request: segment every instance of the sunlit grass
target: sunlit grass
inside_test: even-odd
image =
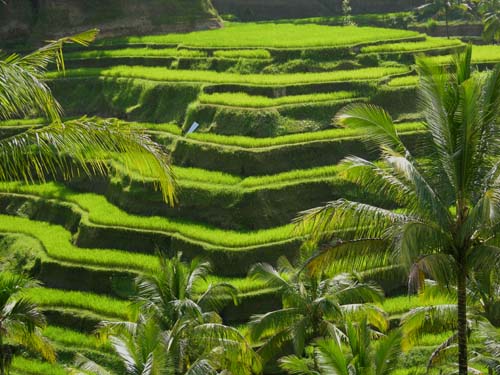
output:
[[[213,52],[213,56],[219,58],[236,59],[240,58],[253,59],[272,59],[271,53],[267,50],[261,49],[245,49],[241,50],[229,49],[227,50],[218,50]]]
[[[388,40],[394,40],[419,37],[421,34],[412,31],[369,27],[334,27],[311,24],[304,25],[263,23],[226,23],[224,28],[213,30],[192,32],[185,34],[173,34],[142,36],[133,36],[102,41],[101,44],[122,42],[126,43],[177,44],[202,47],[269,47],[280,48],[349,46],[364,43],[370,43]]]
[[[129,307],[130,302],[121,300],[114,299],[106,296],[83,292],[75,291],[70,291],[38,287],[26,289],[23,293],[24,295],[39,306],[44,307],[70,308],[89,311],[106,317],[126,320],[130,320]]]
[[[74,203],[86,211],[91,222],[104,225],[162,231],[175,235],[179,235],[188,239],[205,243],[208,247],[212,246],[219,247],[229,251],[244,251],[246,247],[251,247],[290,240],[293,227],[291,224],[258,231],[240,232],[220,229],[197,223],[156,216],[141,216],[129,214],[108,202],[103,196],[90,193],[76,193],[61,185],[54,183],[49,183],[41,185],[32,185],[28,186],[20,183],[10,183],[8,184],[0,184],[2,190],[39,195],[46,198],[53,198]]]
[[[12,363],[12,369],[11,374],[34,375],[67,375],[68,371],[60,364],[53,364],[33,359],[28,359],[21,356],[14,356]]]
[[[88,59],[111,58],[134,57],[177,57],[200,58],[207,57],[207,53],[202,51],[184,49],[168,48],[124,48],[122,49],[100,50],[89,50],[74,52],[69,52],[65,54],[65,58],[70,60],[73,59]]]
[[[213,71],[191,70],[173,70],[160,67],[128,66],[122,65],[105,68],[87,68],[69,69],[64,73],[64,77],[89,77],[93,76],[112,77],[138,78],[156,81],[181,82],[197,82],[247,84],[267,86],[303,84],[312,83],[346,81],[357,81],[376,80],[385,77],[405,73],[409,71],[409,66],[374,67],[351,70],[339,70],[327,72],[311,73],[281,74],[277,75],[263,74],[253,74],[221,73]],[[55,72],[49,72],[46,77],[51,78],[63,77],[63,73]]]
[[[403,296],[391,298],[386,299],[382,304],[383,309],[390,315],[395,315],[407,312],[414,308],[424,306],[430,306],[442,304],[452,304],[456,303],[456,300],[448,295],[440,294],[432,297],[412,296]]]
[[[54,326],[47,326],[43,331],[44,336],[48,338],[55,343],[64,347],[83,348],[111,351],[111,346],[109,342],[104,342],[96,337],[96,335],[82,333],[66,328]]]
[[[290,104],[307,103],[311,103],[347,99],[357,97],[359,93],[344,91],[339,91],[337,92],[312,94],[304,95],[285,96],[276,98],[271,98],[263,96],[258,96],[250,95],[241,92],[237,93],[225,93],[203,94],[199,96],[200,103],[240,107],[253,107],[255,108],[270,107]]]
[[[393,78],[393,79],[388,82],[388,86],[393,87],[411,86],[415,86],[417,85],[419,81],[419,77],[415,75],[409,75],[411,76],[406,76]]]
[[[429,50],[443,48],[464,46],[465,44],[458,39],[451,39],[432,37],[427,37],[425,41],[412,42],[392,43],[382,44],[370,46],[363,47],[361,50],[362,53],[379,53],[416,52],[423,52]]]

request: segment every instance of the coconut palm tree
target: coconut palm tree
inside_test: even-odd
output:
[[[343,342],[330,338],[322,338],[316,341],[314,347],[314,357],[313,361],[301,358],[294,355],[280,358],[280,367],[291,374],[300,375],[325,375],[329,374],[348,375],[390,375],[396,368],[398,358],[401,353],[401,345],[402,335],[400,330],[394,330],[386,337],[373,340],[373,333],[366,320],[362,320],[359,324],[348,322],[345,329],[346,334]],[[347,345],[348,351],[343,347],[343,343]]]
[[[323,280],[319,277],[309,275],[305,272],[298,273],[287,261],[281,258],[279,271],[268,264],[257,264],[251,269],[250,274],[253,278],[263,282],[266,287],[276,289],[282,298],[283,308],[266,314],[253,316],[250,325],[251,337],[253,341],[264,340],[263,344],[258,351],[265,363],[284,350],[287,344],[292,344],[295,354],[302,355],[305,347],[311,340],[323,336],[330,336],[338,339],[344,335],[340,328],[347,319],[359,319],[363,316],[367,316],[371,324],[382,331],[387,329],[388,324],[384,313],[377,307],[367,303],[374,302],[380,302],[383,298],[383,293],[380,288],[372,284],[361,283],[352,275],[342,274],[330,279]]]
[[[53,63],[64,72],[63,45],[69,42],[87,46],[96,36],[98,30],[90,30],[83,33],[54,41],[29,54],[23,56],[16,54],[5,55],[0,53],[0,120],[39,115],[43,116],[48,122],[47,126],[32,129],[20,134],[0,140],[0,180],[22,180],[29,183],[50,177],[68,179],[83,173],[88,175],[108,173],[109,167],[108,160],[111,154],[120,153],[128,166],[146,175],[151,174],[158,179],[157,188],[161,189],[164,199],[172,204],[175,200],[173,175],[169,163],[169,159],[165,152],[145,134],[124,126],[117,122],[103,121],[97,122],[86,118],[65,122],[61,119],[62,109],[43,79],[48,65]]]
[[[55,362],[55,353],[53,348],[49,342],[44,338],[41,332],[46,323],[43,315],[38,309],[36,305],[32,303],[27,299],[22,297],[23,289],[38,285],[33,280],[6,272],[0,273],[0,375],[7,374],[17,345],[38,353],[47,360],[51,362]]]
[[[181,252],[170,259],[163,253],[159,253],[159,267],[158,272],[138,277],[136,281],[138,294],[135,298],[135,303],[141,311],[147,311],[159,321],[164,329],[169,329],[180,319],[186,316],[202,320],[204,315],[210,319],[220,320],[217,314],[228,302],[237,303],[238,290],[233,285],[226,283],[211,283],[206,287],[208,276],[210,272],[210,264],[198,258],[193,259],[190,263],[183,262]]]
[[[159,254],[159,270],[152,275],[144,275],[136,279],[138,295],[134,300],[135,307],[139,309],[138,319],[133,322],[102,322],[99,334],[104,337],[109,338],[115,350],[122,360],[127,373],[131,375],[147,373],[152,375],[187,374],[215,374],[219,371],[228,370],[234,375],[259,374],[261,370],[260,359],[245,339],[236,329],[224,325],[217,311],[226,303],[236,298],[237,291],[233,286],[223,283],[211,284],[203,291],[210,268],[208,263],[195,259],[188,264],[182,262],[180,253],[170,260],[163,254]],[[82,370],[90,370],[98,374],[106,372],[97,365],[85,359],[78,364]]]
[[[427,157],[423,159],[416,159],[404,144],[390,115],[381,108],[369,104],[353,105],[345,108],[336,116],[336,122],[341,125],[365,130],[366,138],[380,150],[384,166],[356,157],[349,157],[343,162],[346,167],[345,177],[370,191],[374,190],[399,204],[402,209],[396,212],[341,199],[302,214],[299,220],[302,229],[310,233],[312,242],[329,244],[307,263],[310,270],[319,270],[339,257],[355,258],[370,254],[398,259],[412,269],[412,279],[422,279],[421,275],[426,274],[439,281],[457,284],[458,308],[459,375],[467,374],[467,294],[466,284],[470,269],[479,269],[484,264],[499,265],[500,249],[497,245],[497,235],[500,223],[500,203],[498,145],[500,145],[498,119],[500,108],[500,67],[484,75],[471,74],[471,46],[464,54],[456,56],[452,72],[445,67],[433,65],[424,60],[417,62],[420,75],[419,102],[428,136],[421,136],[421,149]],[[449,269],[453,271],[447,274],[441,271]]]
[[[479,5],[479,11],[482,15],[484,28],[483,31],[483,36],[485,40],[497,42],[500,41],[500,0],[482,0]]]

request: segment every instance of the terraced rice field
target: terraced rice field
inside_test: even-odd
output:
[[[311,24],[264,23],[260,24],[230,24],[219,30],[101,40],[95,49],[73,50],[66,55],[72,67],[65,74],[49,72],[50,83],[70,118],[86,114],[102,117],[116,117],[137,130],[144,131],[170,151],[178,180],[180,200],[178,207],[169,209],[153,190],[150,176],[139,176],[133,171],[124,171],[115,154],[113,175],[94,184],[82,179],[64,185],[51,182],[30,187],[17,182],[0,184],[0,250],[39,258],[41,262],[40,279],[44,284],[27,295],[50,314],[46,335],[55,340],[64,362],[76,351],[116,367],[116,358],[89,333],[100,319],[120,319],[129,318],[128,301],[134,276],[157,271],[156,247],[170,253],[181,250],[186,258],[201,256],[211,261],[214,270],[199,293],[213,281],[230,282],[240,290],[241,305],[224,310],[223,318],[247,332],[246,322],[251,314],[264,312],[259,300],[277,301],[276,293],[246,275],[255,262],[275,263],[281,255],[297,260],[301,241],[291,221],[298,212],[341,197],[372,201],[378,199],[358,190],[340,178],[344,167],[337,165],[346,155],[355,154],[375,160],[377,156],[361,139],[361,131],[332,126],[333,115],[346,104],[359,101],[370,101],[385,106],[398,122],[398,129],[410,146],[418,143],[425,130],[414,107],[417,79],[412,66],[392,54],[440,54],[464,47],[460,41],[435,38],[407,30],[326,26]],[[422,364],[418,362],[447,332],[440,337],[422,337],[415,350],[405,355],[404,369],[394,374],[421,373]],[[67,372],[62,366],[50,367],[36,360],[17,358],[13,364],[13,374],[62,374]],[[427,305],[427,301],[398,296],[386,300],[382,306],[394,320],[413,307]],[[40,119],[0,122],[0,137],[44,123]],[[497,61],[495,48],[474,47],[474,61]],[[374,259],[363,266],[370,269],[388,265],[388,260]],[[200,126],[196,131],[186,134],[195,120]],[[377,202],[395,210],[395,202]],[[433,57],[447,62],[448,55]]]

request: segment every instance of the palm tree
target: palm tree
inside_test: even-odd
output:
[[[423,273],[444,282],[456,283],[458,298],[457,308],[459,355],[459,375],[467,374],[467,278],[471,269],[477,269],[483,264],[499,265],[500,249],[495,242],[500,223],[500,203],[498,147],[500,143],[497,121],[500,109],[500,67],[484,75],[471,74],[471,46],[465,53],[456,57],[453,72],[420,59],[417,66],[420,74],[419,99],[428,135],[420,139],[426,159],[416,159],[403,143],[389,114],[381,108],[367,104],[348,106],[337,115],[336,120],[341,125],[364,129],[368,140],[380,149],[384,166],[356,157],[349,157],[343,162],[346,167],[345,177],[370,191],[375,191],[398,203],[402,209],[396,212],[341,199],[304,213],[299,219],[303,230],[310,231],[311,242],[329,244],[307,263],[310,270],[319,270],[339,257],[355,258],[370,254],[397,259],[412,268],[413,278],[420,279]],[[443,278],[445,269],[451,269],[452,273]]]
[[[497,42],[500,41],[500,0],[482,0],[479,5],[479,10],[482,15],[484,27],[483,32],[483,36],[485,40]]]
[[[389,375],[395,370],[398,358],[401,353],[401,345],[402,335],[400,330],[393,330],[389,336],[376,340],[376,345],[373,339],[373,334],[366,320],[362,320],[358,325],[348,321],[345,330],[346,334],[345,339],[348,349],[347,353],[341,341],[330,338],[321,338],[315,342],[314,355],[314,361],[308,361],[294,355],[281,358],[280,365],[287,372],[298,375],[325,375],[329,374],[348,375]]]
[[[342,274],[330,279],[322,280],[318,277],[309,275],[305,272],[299,273],[282,258],[279,272],[269,264],[257,264],[251,269],[250,274],[254,278],[262,282],[267,287],[276,289],[282,297],[283,308],[266,314],[253,316],[250,325],[250,333],[253,341],[264,340],[263,344],[258,351],[265,363],[284,350],[285,345],[292,343],[295,354],[302,355],[305,347],[310,341],[318,337],[327,336],[338,338],[344,335],[339,327],[343,325],[346,319],[358,319],[366,315],[372,325],[381,330],[387,329],[388,324],[384,313],[377,307],[367,303],[372,302],[380,302],[383,298],[383,293],[376,285],[362,283],[350,275]]]
[[[41,332],[46,323],[43,315],[38,309],[36,305],[32,303],[27,299],[22,297],[22,292],[26,288],[38,285],[33,280],[6,272],[0,273],[0,375],[8,373],[16,345],[38,353],[47,360],[51,362],[55,362],[55,353],[53,348],[49,342],[44,338]]]
[[[159,255],[159,270],[152,275],[139,276],[136,281],[138,294],[133,303],[139,310],[138,320],[132,322],[103,322],[99,332],[104,337],[109,338],[115,350],[124,363],[127,373],[131,375],[147,373],[152,375],[175,374],[214,374],[220,370],[228,370],[235,375],[258,374],[261,370],[260,360],[243,336],[236,329],[224,325],[217,311],[226,303],[236,298],[237,290],[229,284],[224,283],[210,284],[206,290],[202,289],[210,268],[208,263],[195,259],[188,264],[182,262],[180,253],[170,260],[163,254]],[[91,370],[97,373],[98,366],[85,359],[79,364],[81,369]]]
[[[205,319],[219,321],[220,319],[217,313],[229,302],[237,303],[238,290],[233,285],[226,283],[209,284],[207,289],[202,292],[211,268],[209,263],[195,257],[189,264],[182,261],[181,252],[169,260],[164,253],[159,253],[159,268],[156,273],[139,276],[136,281],[138,294],[134,301],[141,311],[147,311],[159,321],[164,329],[169,329],[180,319],[187,315],[200,320]]]
[[[470,11],[471,8],[467,1],[461,0],[428,0],[427,3],[416,8],[420,11],[423,10],[430,9],[435,16],[439,16],[444,15],[445,20],[446,34],[447,38],[450,39],[449,30],[449,22],[450,12],[453,10],[459,9],[465,12]]]
[[[83,33],[54,41],[25,56],[16,54],[6,55],[0,54],[0,120],[30,116],[40,114],[50,123],[46,127],[32,129],[20,134],[0,140],[0,180],[22,180],[29,183],[49,177],[68,179],[83,173],[88,175],[108,173],[109,167],[108,160],[112,154],[119,153],[123,155],[124,161],[128,166],[146,175],[151,174],[159,179],[155,187],[161,189],[164,199],[172,205],[175,201],[173,176],[169,163],[169,159],[163,150],[146,135],[122,125],[118,122],[102,121],[98,122],[85,118],[64,123],[61,117],[62,109],[43,80],[47,67],[51,63],[55,63],[58,68],[64,71],[64,61],[61,47],[68,42],[87,46],[95,37],[98,30],[90,30]]]

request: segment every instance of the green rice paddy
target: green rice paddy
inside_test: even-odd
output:
[[[313,83],[347,81],[358,81],[375,80],[394,75],[403,74],[409,72],[409,68],[405,66],[393,67],[376,67],[364,68],[356,70],[341,70],[328,72],[312,73],[282,74],[278,75],[260,74],[247,74],[243,75],[235,73],[220,73],[212,71],[180,70],[173,70],[160,67],[128,66],[121,65],[108,68],[88,68],[68,69],[64,74],[65,77],[90,77],[94,76],[109,77],[140,78],[154,81],[222,83],[243,84],[259,85],[263,86],[290,85]],[[53,78],[62,77],[64,73],[48,73],[48,78]]]
[[[104,44],[137,43],[144,44],[177,44],[185,46],[218,48],[223,47],[239,48],[244,47],[263,48],[261,47],[278,48],[321,47],[332,47],[349,46],[402,39],[417,38],[422,34],[413,31],[367,27],[334,27],[311,24],[304,25],[261,23],[226,23],[224,28],[208,31],[203,31],[184,34],[176,34],[141,36],[133,36],[100,42]]]
[[[311,103],[349,99],[358,96],[358,94],[354,92],[344,91],[337,91],[337,92],[314,94],[303,95],[285,96],[276,98],[272,98],[261,96],[250,95],[242,92],[234,93],[225,93],[203,94],[199,95],[199,101],[205,104],[209,104],[240,107],[261,108],[278,106],[291,104],[306,103]]]

